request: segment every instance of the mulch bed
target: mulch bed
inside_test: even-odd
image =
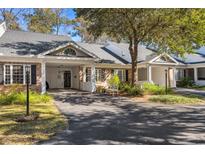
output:
[[[37,113],[33,113],[28,116],[24,115],[23,115],[19,117],[18,117],[14,120],[17,122],[25,122],[34,121],[38,119],[39,118],[39,114]]]

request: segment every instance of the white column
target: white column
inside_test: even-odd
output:
[[[46,91],[46,66],[45,62],[42,62],[41,65],[41,92],[43,95]]]
[[[197,75],[197,68],[194,68],[194,82],[196,83],[198,79],[196,78],[198,78]]]
[[[173,71],[173,87],[176,87],[176,68],[174,66]]]
[[[83,66],[83,83],[86,82],[86,68],[87,67]]]
[[[153,83],[152,78],[152,67],[149,65],[147,65],[147,78],[148,82]]]
[[[93,64],[91,67],[91,92],[95,92],[96,90],[96,80],[95,78],[96,74],[95,76],[96,70],[95,72],[95,67]]]

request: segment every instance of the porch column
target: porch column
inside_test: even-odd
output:
[[[95,92],[96,90],[96,80],[95,78],[96,74],[95,76],[96,70],[95,72],[95,67],[93,64],[91,67],[91,92]]]
[[[197,68],[195,66],[194,71],[194,82],[196,83],[198,79],[197,74]]]
[[[147,80],[148,82],[153,83],[152,78],[152,68],[149,64],[147,67]]]
[[[42,62],[41,65],[41,92],[43,95],[46,91],[46,66],[45,62]]]
[[[174,66],[173,71],[173,87],[176,87],[176,68]]]

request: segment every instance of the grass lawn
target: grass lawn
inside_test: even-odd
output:
[[[66,127],[67,122],[64,117],[60,114],[58,110],[55,106],[52,101],[45,103],[35,103],[31,104],[30,108],[31,112],[36,112],[40,114],[39,120],[22,123],[19,123],[15,122],[15,118],[21,115],[25,114],[25,106],[23,105],[0,105],[0,144],[34,144],[38,142],[39,141],[48,139],[48,138]]]
[[[205,103],[205,98],[201,96],[195,95],[181,95],[175,94],[172,94],[168,95],[159,95],[151,96],[148,100],[152,102],[157,102],[165,104],[200,104]]]

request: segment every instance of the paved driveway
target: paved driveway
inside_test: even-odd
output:
[[[205,143],[205,106],[171,106],[156,104],[134,103],[128,99],[121,97],[114,97],[102,95],[96,95],[88,94],[82,95],[78,94],[72,95],[57,93],[55,96],[57,106],[60,110],[69,120],[69,124],[68,129],[58,134],[48,141],[39,144],[188,144]]]

